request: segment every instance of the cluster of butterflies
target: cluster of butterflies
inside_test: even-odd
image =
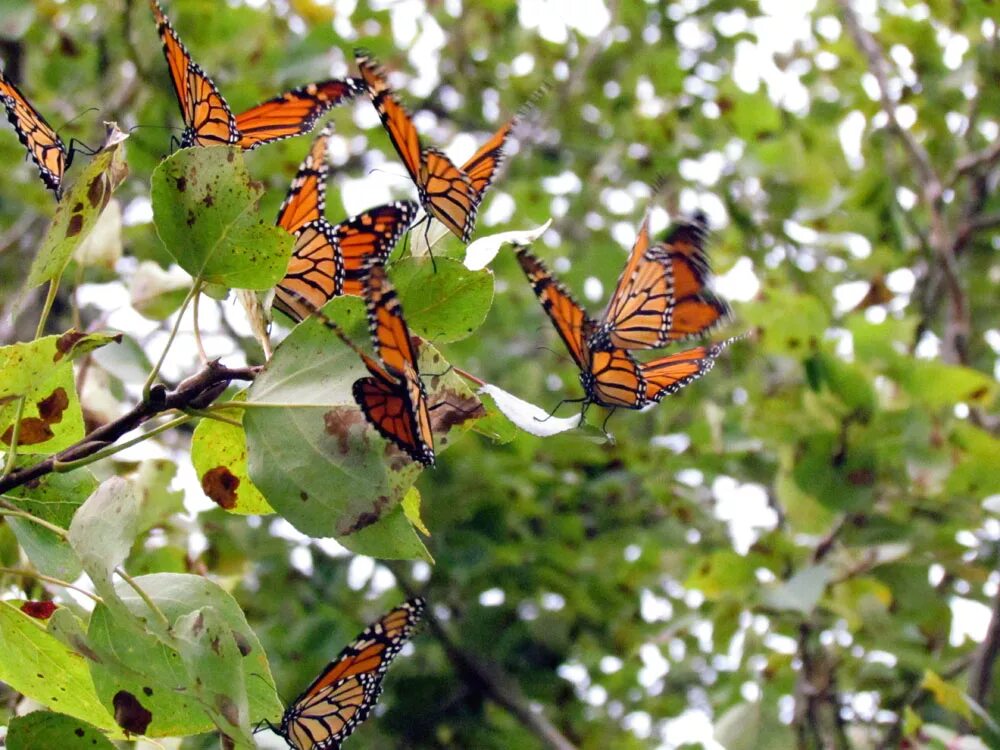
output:
[[[411,201],[391,202],[332,225],[326,218],[324,200],[328,172],[327,147],[331,131],[329,125],[319,133],[299,169],[278,214],[277,224],[297,237],[286,275],[275,290],[274,306],[296,321],[318,314],[360,356],[369,374],[354,383],[354,399],[375,429],[414,460],[430,467],[436,461],[428,401],[417,363],[418,352],[383,264],[400,238],[412,226],[419,207]],[[729,316],[728,306],[709,291],[710,271],[705,245],[708,223],[701,213],[675,225],[661,242],[652,242],[646,217],[605,312],[600,319],[592,318],[526,247],[516,247],[517,259],[580,372],[584,405],[637,409],[653,404],[706,373],[732,339],[641,362],[631,352],[658,348],[707,333]],[[228,145],[245,149],[310,132],[328,110],[361,94],[369,95],[390,140],[415,185],[428,222],[434,218],[465,243],[469,242],[481,201],[503,159],[503,148],[518,119],[508,121],[460,168],[439,150],[423,145],[409,113],[393,92],[381,67],[364,50],[354,53],[361,77],[320,81],[286,92],[236,115],[212,81],[191,57],[156,0],[149,0],[184,123],[180,147]],[[380,691],[383,674],[423,613],[424,603],[416,598],[385,614],[350,644],[288,708],[276,730],[293,748],[336,748],[369,713]],[[0,70],[0,97],[22,144],[38,166],[43,183],[61,198],[64,176],[78,146],[72,141],[68,150],[56,132]],[[346,294],[364,297],[376,356],[365,354],[319,311],[328,300]]]

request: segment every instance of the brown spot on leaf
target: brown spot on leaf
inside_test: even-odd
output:
[[[176,179],[176,187],[179,192],[185,192],[187,187],[187,180],[185,176],[181,176]]]
[[[96,663],[103,663],[103,659],[81,638],[78,636],[72,636],[71,638],[73,650],[88,659]]]
[[[242,633],[234,630],[232,633],[240,654],[244,657],[250,654],[253,650],[251,643]]]
[[[27,601],[21,605],[21,611],[34,618],[44,620],[49,618],[57,608],[56,604],[50,601]]]
[[[483,418],[486,414],[484,406],[476,397],[449,390],[444,390],[434,403],[429,405],[429,411],[433,432],[438,433],[445,433],[453,427],[460,425],[469,420]]]
[[[58,387],[47,398],[43,399],[37,403],[40,418],[50,424],[54,424],[60,422],[63,414],[69,404],[68,396],[64,388]]]
[[[45,442],[55,436],[50,426],[61,421],[63,414],[69,403],[66,390],[59,386],[49,396],[37,402],[39,417],[22,418],[18,442],[23,445],[34,445]],[[13,425],[10,425],[0,438],[5,444],[9,445],[13,437]]]
[[[342,455],[347,455],[351,452],[350,435],[351,428],[364,423],[364,418],[360,411],[352,408],[336,407],[324,414],[324,428],[326,433],[337,439],[338,452]]]
[[[233,726],[239,726],[239,714],[238,709],[235,703],[229,696],[222,694],[216,694],[216,707],[220,714]]]
[[[196,217],[193,211],[189,210],[186,219],[186,223],[188,227],[192,227],[196,221]]]
[[[86,338],[86,334],[75,329],[71,329],[57,339],[56,344],[57,352],[53,357],[53,361],[58,361],[72,350],[80,340]]]
[[[122,690],[113,695],[114,717],[116,722],[126,733],[143,735],[152,721],[152,713],[145,708],[134,695],[126,691]]]
[[[230,149],[227,154],[227,161],[232,162],[233,162],[235,157],[235,153],[234,150]]]
[[[236,492],[241,480],[232,473],[227,466],[218,466],[206,472],[201,481],[202,488],[206,495],[224,509],[233,509],[237,503],[237,496]]]
[[[97,175],[88,186],[87,199],[93,209],[105,205],[108,199],[107,192],[107,185],[103,175]]]
[[[371,511],[364,512],[358,515],[353,521],[341,526],[338,530],[338,535],[345,535],[356,532],[377,522],[385,513],[391,502],[389,497],[385,495],[380,495],[375,501],[374,505]]]
[[[308,501],[309,497],[308,493],[304,491],[300,491],[300,500],[304,502]]]
[[[207,207],[210,207],[214,205],[214,197],[211,193],[207,193],[202,200],[203,204]]]
[[[83,223],[83,216],[78,213],[74,213],[71,217],[67,228],[66,235],[67,238],[76,236],[82,231]]]
[[[152,696],[154,691],[151,687],[146,686],[142,688],[143,694],[147,696],[147,697],[151,697]]]
[[[79,727],[78,727],[73,731],[76,736],[81,738],[84,737],[85,733],[83,729]]]
[[[217,655],[221,655],[221,644],[220,640],[218,636],[214,636],[210,641],[210,646],[213,652]]]

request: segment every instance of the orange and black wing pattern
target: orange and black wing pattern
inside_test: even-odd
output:
[[[380,362],[365,358],[370,375],[355,382],[353,388],[355,398],[366,418],[381,435],[392,442],[416,461],[428,466],[434,466],[435,456],[427,398],[418,370],[416,352],[398,300],[381,264],[371,264],[365,277],[364,294],[373,341]]]
[[[467,175],[478,198],[477,202],[482,200],[483,195],[492,182],[496,172],[503,163],[505,142],[516,124],[516,119],[511,119],[495,133],[490,138],[462,167],[462,171]]]
[[[679,223],[671,228],[665,239],[654,247],[654,251],[660,254],[668,268],[673,297],[665,343],[687,339],[701,335],[711,330],[726,320],[730,314],[730,309],[724,301],[716,297],[708,288],[711,271],[705,247],[707,232],[707,219],[702,212],[698,212],[688,221]]]
[[[208,76],[193,60],[156,0],[149,0],[157,25],[170,75],[180,108],[185,127],[181,140],[181,147],[235,144],[239,142],[239,133],[234,116],[222,95]]]
[[[331,236],[337,247],[341,266],[342,285],[338,293],[359,296],[364,295],[364,280],[370,265],[375,262],[384,263],[397,242],[413,221],[417,211],[417,205],[410,201],[398,201],[375,207],[331,227]]]
[[[529,252],[526,247],[519,246],[516,250],[518,260],[543,308],[563,340],[574,361],[581,371],[588,371],[590,364],[590,351],[588,340],[592,332],[594,324],[585,311],[573,298],[566,288],[554,278],[542,262]]]
[[[238,145],[245,150],[253,149],[262,144],[307,133],[312,130],[317,120],[330,109],[352,99],[365,89],[359,80],[349,79],[333,79],[309,84],[284,93],[235,116],[235,122],[239,135]]]
[[[591,343],[596,349],[607,349],[613,347],[628,349],[651,348],[662,346],[669,340],[670,314],[675,297],[668,267],[661,252],[651,252],[648,215],[643,222],[599,327]]]
[[[295,320],[300,321],[308,317],[333,297],[342,293],[344,266],[329,224],[324,218],[304,224],[296,233],[296,242],[284,277],[275,288],[274,306]]]
[[[355,58],[360,70],[362,80],[391,142],[418,189],[421,185],[421,154],[422,148],[418,133],[410,115],[389,86],[385,72],[369,53],[363,50],[355,50]]]
[[[474,227],[478,207],[502,160],[502,148],[516,121],[510,121],[494,134],[462,168],[457,167],[444,153],[435,148],[423,147],[410,114],[400,102],[389,85],[384,71],[367,52],[359,50],[355,53],[362,78],[389,138],[417,188],[420,202],[429,214],[440,221],[454,234],[467,243]]]
[[[8,119],[14,127],[19,140],[25,147],[29,155],[38,167],[43,184],[54,192],[57,199],[61,198],[63,175],[72,158],[57,134],[44,118],[28,101],[14,84],[0,70],[0,99],[6,108]]]
[[[338,750],[344,740],[367,718],[381,693],[383,678],[390,664],[410,637],[423,615],[426,603],[420,597],[409,600],[387,613],[368,627],[331,662],[308,688],[287,708],[276,731],[296,750]]]
[[[279,210],[276,224],[294,235],[306,224],[323,218],[325,211],[325,194],[328,175],[328,164],[327,155],[329,139],[332,133],[332,125],[327,125],[314,140],[307,155],[301,163],[296,175],[291,184],[287,195]]]
[[[691,382],[701,377],[710,370],[719,354],[731,344],[743,337],[735,337],[707,346],[699,346],[641,364],[640,370],[644,383],[644,398],[646,403],[657,402],[666,395],[675,393]]]
[[[236,145],[248,150],[269,142],[303,134],[311,130],[319,117],[331,108],[352,98],[363,90],[362,84],[354,79],[321,81],[289,91],[260,104],[236,116],[214,83],[192,58],[156,0],[148,0],[156,21],[171,79],[177,97],[185,127],[180,143],[181,147],[221,145]]]

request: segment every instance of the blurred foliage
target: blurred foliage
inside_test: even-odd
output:
[[[145,461],[126,453],[4,496],[4,501],[70,530],[68,540],[7,515],[0,524],[0,652],[22,656],[0,660],[10,747],[110,730],[123,670],[150,670],[192,686],[182,697],[131,681],[127,691],[165,711],[170,733],[200,732],[234,714],[202,706],[225,673],[239,720],[279,719],[267,669],[285,700],[295,696],[364,625],[412,592],[427,596],[434,619],[389,673],[380,711],[348,741],[352,748],[550,748],[536,717],[577,747],[1000,748],[1000,675],[978,642],[1000,638],[1000,488],[997,389],[1000,72],[996,3],[890,2],[862,20],[881,50],[901,122],[942,184],[931,184],[878,101],[877,67],[856,42],[848,0],[795,7],[767,2],[595,2],[589,11],[537,24],[532,0],[320,4],[309,0],[243,5],[176,0],[165,7],[179,33],[236,111],[310,80],[349,73],[352,46],[366,46],[388,66],[426,141],[446,148],[462,132],[479,143],[547,81],[552,84],[516,131],[516,147],[481,209],[477,236],[556,221],[535,247],[593,312],[607,297],[646,207],[663,205],[672,216],[703,207],[713,220],[712,265],[737,298],[731,334],[752,328],[754,336],[726,351],[711,374],[649,411],[615,414],[609,441],[596,429],[607,415],[591,408],[589,427],[543,439],[521,433],[493,442],[495,414],[453,439],[434,469],[391,479],[408,506],[382,517],[382,537],[339,544],[309,538],[278,517],[230,514],[202,496],[192,467],[189,425],[160,434]],[[45,334],[123,327],[125,339],[74,361],[73,418],[54,432],[94,429],[134,405],[188,288],[161,273],[201,247],[161,243],[150,217],[151,182],[180,120],[150,14],[141,0],[6,1],[0,11],[2,67],[63,136],[98,145],[106,119],[131,132],[124,148],[130,176],[117,188],[124,255],[111,271],[78,255],[64,275]],[[545,407],[580,393],[575,371],[508,249],[483,273],[461,269],[462,246],[451,237],[436,250],[440,281],[413,260],[398,265],[419,332],[439,348],[440,359]],[[0,128],[0,341],[31,342],[45,295],[25,282],[54,213],[53,203],[11,129]],[[392,199],[415,195],[367,101],[332,112],[338,138],[326,214],[339,221],[360,180],[382,184]],[[260,201],[251,227],[264,235],[309,144],[306,136],[245,153],[245,202]],[[207,352],[232,366],[263,361],[236,308],[202,297]],[[253,642],[254,667],[233,669],[236,654],[210,655],[188,616],[203,606],[210,633],[229,628]],[[128,528],[84,511],[116,475],[127,476],[138,506]],[[196,441],[230,457],[242,479],[256,476],[235,426]],[[106,601],[97,607],[24,570],[72,579],[82,563]],[[109,574],[121,560],[178,628],[155,630],[147,603]],[[288,462],[298,446],[292,430],[265,434],[258,418],[247,423]],[[21,611],[21,599],[55,599],[61,605],[48,625]],[[409,561],[375,561],[360,554],[405,537]],[[19,691],[57,713],[15,720]],[[433,311],[438,294],[459,295],[460,320]],[[198,366],[192,357],[168,363],[165,378],[178,380]],[[105,658],[100,670],[74,656],[84,642]],[[184,739],[183,748],[218,747],[217,734]],[[348,351],[329,335],[330,359]],[[197,679],[220,659],[214,683]],[[68,359],[45,375],[66,378]],[[606,7],[606,29],[588,32]],[[87,168],[74,162],[69,184]]]

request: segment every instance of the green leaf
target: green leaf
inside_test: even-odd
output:
[[[351,393],[352,382],[368,373],[360,359],[321,322],[312,317],[296,327],[278,348],[249,391],[244,423],[247,434],[249,474],[272,507],[300,530],[312,536],[346,536],[368,526],[395,507],[423,468],[381,437],[366,421]],[[419,369],[425,375],[437,454],[444,451],[451,440],[472,424],[479,413],[479,402],[433,347],[426,344],[420,348]],[[365,335],[365,316],[361,300],[338,298],[324,308],[358,341]]]
[[[419,523],[412,522],[405,506],[416,488],[412,488],[404,500],[376,522],[350,535],[338,538],[339,543],[354,553],[382,559],[421,559],[433,564],[434,560],[417,533],[417,528],[426,533]]]
[[[757,702],[737,703],[724,712],[715,723],[713,739],[728,750],[751,750],[757,747],[761,723],[761,704]]]
[[[243,428],[213,419],[202,419],[194,430],[191,446],[191,458],[203,490],[208,497],[225,510],[240,514],[268,514],[275,512],[250,478],[247,466],[247,438]],[[243,418],[243,409],[234,408],[219,415],[241,422]]]
[[[0,662],[0,682],[46,706],[57,708],[62,712],[105,728],[116,727],[113,718],[97,699],[85,659],[49,634],[40,622],[23,613],[10,601],[2,601],[0,605],[0,653],[4,654]]]
[[[86,468],[62,474],[50,474],[40,478],[29,486],[16,488],[10,491],[7,497],[15,501],[17,506],[33,515],[67,530],[76,511],[98,486],[98,482]],[[67,540],[46,528],[25,519],[9,518],[8,521],[28,557],[40,572],[64,580],[74,580],[81,574],[81,564]]]
[[[174,267],[169,271],[165,271],[155,262],[147,260],[141,262],[130,279],[129,288],[131,304],[144,317],[154,320],[165,320],[180,307],[187,295],[193,282],[190,276]]]
[[[861,510],[871,505],[877,477],[877,468],[875,456],[859,440],[843,445],[839,435],[832,433],[818,433],[808,437],[800,447],[792,473],[799,488],[814,497],[825,506],[840,511],[852,511]]]
[[[988,408],[995,402],[998,388],[992,377],[976,370],[933,360],[919,360],[907,357],[898,357],[890,370],[891,376],[918,402],[930,408],[945,408],[961,402],[980,408]]]
[[[749,559],[729,550],[719,550],[697,561],[696,567],[692,570],[685,584],[687,587],[699,590],[710,600],[716,600],[728,597],[739,597],[755,586],[754,564]]]
[[[825,330],[829,324],[829,314],[815,297],[796,294],[783,290],[769,289],[765,295],[753,305],[747,306],[741,312],[748,322],[761,328],[759,340],[769,352],[798,356],[803,356],[815,348],[822,339]]]
[[[967,721],[972,721],[972,712],[968,698],[962,690],[946,681],[933,671],[926,670],[920,686],[932,694],[936,703],[943,708],[962,717]]]
[[[213,722],[225,736],[235,741],[237,747],[255,748],[249,732],[248,704],[240,651],[233,631],[218,610],[210,605],[178,617],[172,629],[179,647],[178,652],[188,672],[188,684],[194,686],[194,691]]]
[[[151,193],[155,224],[159,235],[169,253],[186,272],[203,281],[239,288],[262,290],[272,287],[284,276],[292,247],[292,236],[263,217],[257,207],[263,188],[251,179],[240,150],[234,147],[182,149],[163,161],[153,172]]]
[[[798,571],[789,579],[767,589],[763,596],[763,604],[778,610],[795,611],[805,615],[809,615],[823,595],[827,585],[833,579],[833,573],[828,565],[811,565]]]
[[[55,215],[30,269],[26,286],[32,288],[47,281],[59,279],[77,247],[91,232],[114,192],[128,174],[128,169],[125,163],[123,141],[128,136],[115,130],[107,140],[111,144],[94,157],[69,191],[58,204]]]
[[[139,499],[134,483],[118,477],[110,477],[96,490],[77,511],[69,528],[69,541],[106,605],[121,611],[116,605],[117,597],[112,580],[115,569],[125,561],[138,532],[139,516]]]
[[[66,714],[47,711],[35,711],[26,715],[13,717],[9,721],[6,743],[7,750],[33,750],[59,747],[72,748],[76,747],[94,750],[114,750],[114,745],[101,730],[89,723],[78,718]]]
[[[111,705],[116,692],[124,691],[133,696],[153,715],[146,733],[150,736],[182,736],[214,730],[214,724],[206,711],[199,685],[215,685],[215,679],[209,672],[220,665],[215,659],[202,659],[194,654],[202,647],[187,638],[175,639],[173,646],[147,633],[137,633],[127,620],[116,615],[106,606],[98,605],[93,612],[87,638],[96,652],[114,654],[115,661],[105,660],[92,665],[94,686],[105,705]],[[211,624],[215,633],[225,623],[229,641],[235,644],[240,653],[241,683],[230,683],[228,698],[237,706],[248,700],[248,716],[253,720],[281,715],[282,708],[275,692],[268,662],[261,645],[236,601],[218,585],[202,576],[162,573],[136,577],[135,581],[175,627],[181,622],[194,625],[187,617],[204,608],[211,608],[219,615]],[[130,587],[119,585],[116,594],[129,612],[130,622],[150,620],[156,616]],[[229,642],[219,645],[226,654],[226,670],[233,666]],[[246,697],[241,696],[241,685],[245,686]]]
[[[460,340],[472,334],[485,320],[493,301],[493,276],[488,270],[470,271],[459,261],[441,256],[432,263],[429,258],[408,258],[392,265],[392,280],[397,289],[410,331],[436,342],[451,342]]]
[[[18,443],[18,453],[48,454],[59,451],[82,439],[84,432],[83,418],[76,390],[71,360],[66,354],[73,346],[65,337],[49,336],[30,342],[0,347],[0,444],[10,446],[20,396],[26,399],[21,416]]]
[[[184,512],[184,490],[170,490],[169,486],[177,474],[177,465],[172,461],[164,459],[150,459],[141,462],[133,480],[139,498],[136,529],[137,535],[161,523],[172,514]]]

